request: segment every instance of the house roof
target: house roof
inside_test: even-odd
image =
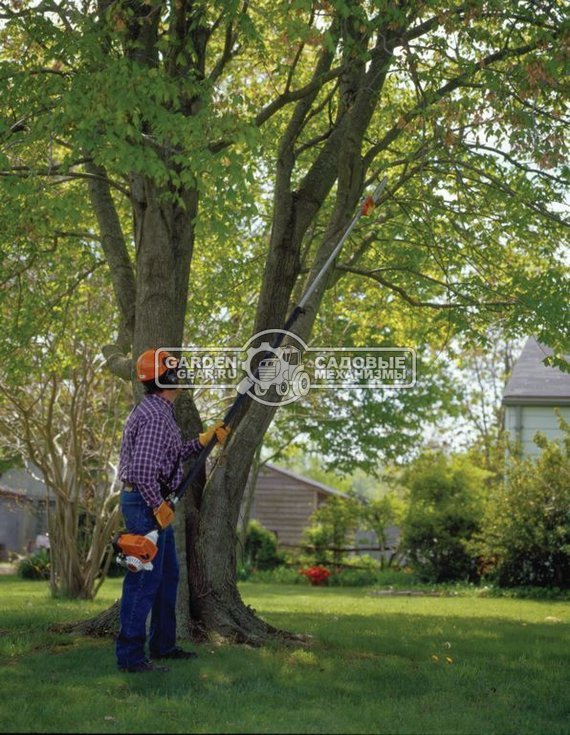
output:
[[[0,476],[0,483],[4,488],[20,490],[28,497],[39,499],[45,499],[48,492],[45,484],[43,480],[41,471],[31,462],[26,462],[25,466],[21,467],[12,467]]]
[[[527,341],[518,360],[513,367],[512,373],[503,392],[503,403],[507,405],[525,404],[542,405],[570,405],[570,374],[557,368],[544,365],[544,359],[552,354],[552,350],[539,342],[532,336]]]
[[[321,492],[329,495],[333,495],[341,497],[346,497],[345,493],[336,489],[314,480],[274,465],[269,463],[265,465],[266,468],[279,473],[296,480],[306,485],[313,487]]]
[[[11,488],[6,486],[7,485],[0,484],[0,496],[7,496],[19,498],[24,499],[28,499],[27,494],[25,490]]]

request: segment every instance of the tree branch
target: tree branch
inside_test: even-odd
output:
[[[492,146],[479,143],[474,143],[462,142],[461,144],[465,149],[487,151],[500,156],[507,161],[514,167],[527,173],[531,173],[561,185],[566,186],[567,182],[563,177],[554,176],[546,171],[528,166],[522,163],[505,151]]]
[[[227,26],[224,41],[224,47],[220,56],[208,77],[211,83],[214,83],[221,75],[226,66],[237,53],[237,36],[234,31],[234,23],[230,22]],[[210,34],[214,33],[220,24],[224,13],[222,12],[216,21],[212,26],[210,30]],[[246,16],[249,5],[249,0],[245,0],[241,10],[241,15]]]
[[[255,118],[255,125],[261,126],[278,111],[291,102],[298,101],[317,92],[328,82],[340,76],[343,71],[343,67],[336,67],[316,77],[309,83],[303,87],[293,91],[289,91],[282,94],[262,109]]]
[[[83,179],[90,180],[97,179],[96,175],[85,172],[71,172],[66,169],[66,173],[61,173],[62,167],[57,165],[48,167],[44,169],[39,169],[28,166],[17,166],[4,170],[0,170],[0,176],[7,178],[12,177],[27,177],[31,176],[52,177],[57,179],[54,184],[59,185],[75,179]],[[105,177],[104,180],[112,187],[128,198],[130,195],[129,191],[117,183]],[[91,159],[84,159],[73,163],[74,166],[86,163]]]
[[[497,62],[512,58],[523,56],[540,47],[542,40],[538,40],[534,42],[514,49],[506,48],[488,55],[479,61],[473,64],[472,69],[452,79],[435,91],[431,92],[426,92],[420,102],[411,109],[401,115],[398,121],[388,131],[378,143],[370,148],[365,157],[365,164],[367,168],[377,155],[386,148],[399,137],[410,122],[421,114],[428,108],[447,96],[455,90],[471,82],[474,75],[490,67]]]
[[[120,326],[118,343],[123,351],[129,350],[134,332],[135,318],[136,284],[134,270],[128,252],[126,243],[117,211],[111,195],[110,185],[104,168],[91,162],[86,164],[86,168],[92,176],[89,182],[89,193],[91,201],[99,226],[101,237],[101,245],[110,270],[115,295],[120,313]]]
[[[370,278],[383,286],[396,293],[407,303],[415,307],[425,307],[438,310],[467,308],[471,306],[482,306],[486,308],[501,307],[507,307],[512,306],[516,303],[516,299],[501,301],[490,301],[480,302],[465,295],[453,292],[466,303],[462,304],[445,302],[443,303],[428,301],[424,301],[417,299],[409,294],[405,289],[379,275],[378,271],[371,271],[357,268],[345,265],[337,265],[335,269]]]
[[[128,381],[132,380],[133,361],[123,353],[117,345],[106,345],[102,347],[102,353],[106,361],[106,365],[113,374],[124,380]]]

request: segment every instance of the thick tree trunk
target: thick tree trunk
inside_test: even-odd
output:
[[[183,209],[171,202],[172,194],[160,190],[144,176],[132,177],[131,187],[135,227],[136,263],[136,315],[133,342],[133,355],[137,355],[149,347],[180,347],[182,343],[187,302],[189,274],[194,242],[193,222],[198,204],[197,192],[191,191],[184,197],[187,208]]]
[[[255,613],[242,602],[236,583],[237,526],[240,500],[247,481],[247,473],[251,460],[245,447],[238,459],[236,450],[221,455],[202,495],[200,508],[191,508],[187,517],[187,560],[190,589],[189,607],[190,611],[190,630],[195,635],[202,636],[212,633],[241,642],[256,642],[274,632],[272,628],[256,618]],[[231,465],[227,464],[228,455],[233,458]]]

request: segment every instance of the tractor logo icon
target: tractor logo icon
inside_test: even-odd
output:
[[[247,392],[253,397],[259,400],[263,398],[274,385],[279,401],[263,400],[260,401],[272,405],[280,405],[291,402],[308,394],[310,387],[310,381],[309,374],[305,371],[302,361],[302,350],[291,344],[284,347],[273,347],[269,342],[264,341],[257,347],[250,346],[247,350],[247,359],[242,362],[242,367],[247,375],[239,386],[238,391],[243,393]],[[255,368],[255,361],[260,355],[261,359]],[[291,335],[297,342],[302,343],[298,337]]]

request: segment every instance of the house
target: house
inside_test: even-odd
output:
[[[540,450],[533,441],[535,434],[540,431],[550,439],[557,439],[561,434],[557,412],[559,412],[566,421],[570,422],[570,374],[557,368],[544,365],[544,359],[552,354],[552,350],[538,342],[532,336],[527,341],[518,360],[514,365],[511,375],[503,392],[504,426],[512,441],[518,442],[524,455],[529,456],[538,456]]]
[[[28,539],[35,537],[36,523],[32,500],[21,490],[16,490],[0,484],[0,562],[9,561],[9,553],[13,551],[21,551],[27,548]]]
[[[317,508],[331,497],[345,497],[344,493],[324,484],[272,464],[266,464],[260,470],[250,506],[249,519],[256,519],[266,528],[275,533],[282,547],[293,549],[301,545],[304,531],[310,524],[311,516]],[[5,550],[23,553],[33,545],[37,535],[47,531],[47,521],[45,507],[46,487],[33,471],[26,468],[11,469],[1,477],[1,481],[5,488],[4,496],[0,495],[0,549],[4,546]],[[374,549],[378,544],[375,534],[359,531],[356,535],[355,544],[371,555],[378,556]],[[390,540],[390,552],[397,544],[398,529],[390,528],[388,532]],[[240,527],[246,514],[244,501],[241,514]]]
[[[310,525],[310,517],[317,508],[330,497],[335,496],[345,497],[343,493],[326,485],[271,464],[262,465],[258,476],[249,517],[258,521],[267,529],[274,532],[281,546],[298,546],[301,542],[304,530]]]
[[[338,490],[273,465],[262,467],[258,477],[249,517],[258,520],[264,527],[275,532],[282,546],[294,546],[299,544],[304,530],[308,527],[312,513],[329,497],[336,495],[343,496]],[[45,516],[45,506],[46,488],[32,468],[13,468],[1,476],[0,481],[5,487],[5,494],[0,499],[0,550],[4,546],[5,550],[24,553],[37,534],[47,531],[47,520]]]
[[[263,465],[259,473],[253,496],[249,518],[258,521],[266,528],[276,534],[280,546],[292,550],[298,549],[302,544],[304,531],[309,527],[312,513],[331,497],[347,497],[344,493],[324,484],[272,464]],[[399,544],[400,530],[395,526],[390,526],[386,531],[386,547],[382,550],[378,550],[378,540],[376,534],[370,531],[357,530],[354,540],[354,547],[375,558],[389,560],[395,552]]]
[[[44,483],[38,477],[39,472],[30,467],[15,467],[2,474],[0,481],[0,557],[7,557],[10,552],[24,554],[34,549],[37,536],[47,532],[47,523],[46,500],[47,495]]]

